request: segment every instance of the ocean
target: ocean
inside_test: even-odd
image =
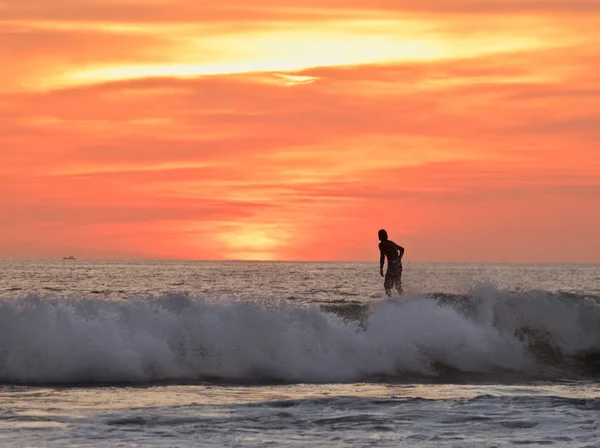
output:
[[[600,265],[405,263],[403,297],[386,298],[377,263],[215,262],[133,261],[129,262],[60,260],[32,262],[1,261],[0,271],[0,446],[5,447],[262,447],[266,445],[288,447],[324,446],[333,447],[498,447],[521,446],[600,447]]]

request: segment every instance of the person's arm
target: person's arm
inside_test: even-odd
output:
[[[398,245],[396,245],[399,252],[399,260],[402,261],[402,258],[404,254],[405,250],[402,246]]]
[[[380,243],[379,247],[380,251],[380,275],[384,277],[383,270],[385,260],[385,256],[382,248]]]

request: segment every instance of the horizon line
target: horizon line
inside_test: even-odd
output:
[[[288,260],[284,259],[278,260],[270,260],[266,259],[262,260],[226,259],[185,259],[163,258],[77,258],[73,259],[59,258],[4,258],[0,257],[0,262],[50,262],[54,261],[69,262],[75,262],[79,261],[86,262],[187,262],[191,263],[195,262],[202,263],[212,262],[219,263],[313,263],[352,263],[356,264],[367,263],[378,264],[379,260]],[[543,265],[595,265],[600,264],[600,261],[493,261],[403,261],[404,265],[413,264],[499,264],[530,265],[534,264]]]

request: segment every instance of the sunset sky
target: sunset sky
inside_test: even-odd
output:
[[[73,255],[81,259],[179,259],[378,260],[377,231],[386,227],[392,239],[406,248],[406,261],[600,262],[600,0],[239,0],[0,0],[0,258],[40,259]]]

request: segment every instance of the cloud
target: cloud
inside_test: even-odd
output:
[[[566,20],[557,15],[525,14],[508,21],[498,13],[498,6],[510,4],[518,9],[522,3],[481,1],[463,2],[429,2],[422,13],[411,13],[416,2],[364,2],[313,4],[302,2],[281,4],[268,1],[240,1],[223,5],[206,5],[196,2],[136,2],[93,1],[80,3],[62,0],[51,6],[39,1],[11,2],[5,19],[0,22],[0,36],[10,44],[0,51],[0,57],[14,61],[3,76],[2,90],[40,90],[64,86],[149,77],[184,77],[267,71],[296,76],[286,72],[321,66],[338,66],[405,61],[432,61],[442,59],[468,58],[504,52],[520,52],[555,46],[574,47],[595,33],[594,22],[588,15]],[[529,6],[562,9],[561,3],[533,3]],[[466,11],[482,11],[476,26]],[[461,14],[446,14],[458,5]],[[438,7],[442,14],[431,13]],[[589,35],[580,34],[589,29]]]
[[[350,1],[330,0],[293,0],[283,3],[273,0],[234,0],[221,4],[213,4],[188,0],[121,1],[105,0],[90,0],[82,3],[72,0],[56,0],[50,5],[42,0],[9,0],[5,3],[6,17],[10,19],[28,19],[92,21],[168,22],[179,21],[197,21],[208,22],[217,20],[225,21],[272,20],[292,20],[300,18],[336,17],[354,14],[382,13],[495,14],[538,13],[568,13],[589,14],[600,13],[600,8],[597,2],[592,0],[532,0],[528,1],[508,0],[426,0],[419,2],[404,0],[354,0]]]

